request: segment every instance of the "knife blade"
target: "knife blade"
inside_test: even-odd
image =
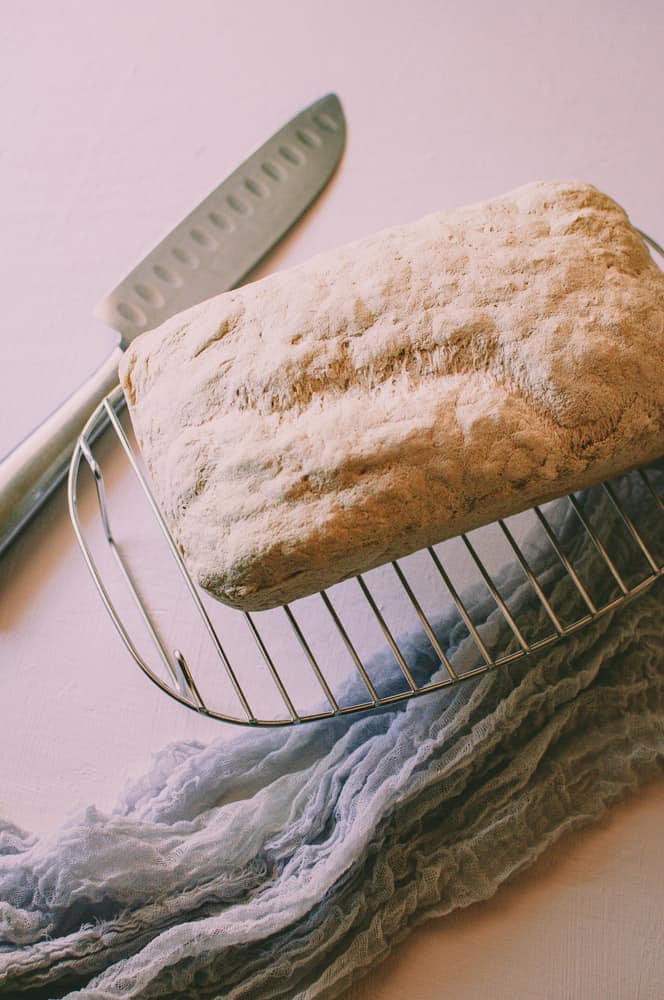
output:
[[[50,495],[66,473],[76,439],[93,410],[117,383],[117,367],[125,347],[139,334],[162,323],[172,315],[211,296],[236,287],[294,225],[327,184],[340,161],[345,144],[346,128],[342,106],[335,94],[328,94],[299,113],[256,151],[209,195],[93,310],[96,316],[121,332],[120,344],[89,379],[30,435],[0,462],[0,556]]]
[[[169,317],[217,293],[236,287],[292,226],[326,185],[342,154],[345,141],[345,123],[341,104],[335,94],[330,94],[305,109],[268,140],[203,201],[106,297],[95,308],[95,316],[121,332],[124,345],[143,331],[159,325]]]

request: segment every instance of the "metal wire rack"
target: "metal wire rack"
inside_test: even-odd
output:
[[[567,622],[551,595],[551,567],[541,574],[533,564],[532,537],[528,548],[518,537],[524,529],[510,519],[495,522],[487,530],[499,535],[513,566],[501,572],[512,580],[507,589],[480,553],[475,531],[459,538],[466,561],[474,573],[474,593],[480,586],[494,609],[493,634],[498,619],[506,649],[494,651],[446,560],[442,544],[272,612],[243,613],[208,600],[191,578],[151,492],[142,464],[118,415],[123,396],[119,385],[95,412],[80,437],[70,466],[69,501],[73,527],[98,591],[124,643],[142,670],[158,687],[185,706],[211,718],[247,725],[286,725],[384,706],[446,687],[499,666],[509,664],[561,640],[652,585],[664,572],[664,504],[658,483],[664,476],[657,467],[643,470],[528,512],[556,560],[558,593],[563,579],[576,602],[577,615]],[[182,579],[188,600],[206,635],[208,651],[197,641],[197,660],[223,673],[226,679],[225,706],[212,705],[190,657],[168,641],[138,583],[130,556],[112,527],[109,497],[101,464],[94,452],[95,437],[109,422]],[[136,612],[134,628],[141,627],[149,638],[156,664],[140,649],[110,588],[107,569],[106,583],[78,507],[82,467],[92,474],[105,547]],[[381,642],[364,652],[346,620],[349,605],[355,606],[355,635],[377,629],[392,670],[389,678],[375,666]],[[505,593],[515,591],[515,572],[519,573],[546,627],[534,637],[520,619],[525,608],[532,633],[533,604],[520,600],[521,616]],[[266,716],[255,705],[256,690],[263,692],[267,677],[282,707]],[[607,532],[614,543],[620,530],[623,535],[619,557],[592,517],[599,503],[605,522],[608,509],[614,518]],[[560,536],[561,504],[574,514],[577,530],[571,546]],[[233,659],[226,645],[225,634],[245,629],[243,652]],[[264,669],[258,680],[255,666],[246,666],[246,638],[252,642]],[[409,636],[405,642],[388,620],[396,606]],[[329,655],[332,631],[336,642],[332,667],[319,652],[321,632]],[[447,609],[447,635],[442,634],[435,605]],[[300,708],[296,694],[308,686],[310,707]],[[420,630],[419,656],[412,655],[412,634]],[[427,669],[421,673],[422,643],[427,647]],[[645,499],[650,524],[641,525]],[[279,639],[275,644],[275,616],[280,616]],[[346,672],[333,669],[343,655]],[[635,557],[641,566],[635,577],[632,567]],[[634,510],[635,491],[640,495]]]
[[[549,647],[650,587],[664,572],[664,469],[660,464],[577,493],[423,551],[279,609],[255,613],[235,611],[209,598],[194,583],[153,497],[142,462],[118,414],[123,406],[122,389],[117,385],[91,417],[79,438],[70,466],[68,496],[74,530],[95,584],[122,640],[143,672],[165,693],[200,714],[231,723],[258,726],[290,725],[390,705],[451,686]],[[95,442],[101,430],[109,424],[138,486],[136,501],[123,510],[121,532],[115,527],[116,517]],[[131,553],[151,526],[162,550],[178,569],[179,595],[163,591],[163,579],[174,577],[166,565],[151,574],[157,600],[150,600],[137,572],[153,564],[153,550],[132,560]],[[83,518],[80,501],[83,468],[91,473],[94,484],[92,513]],[[186,654],[165,634],[185,622],[193,653]],[[148,519],[138,525],[139,496]],[[89,539],[95,525],[101,529],[96,545]],[[190,629],[192,616],[198,624],[196,637]]]

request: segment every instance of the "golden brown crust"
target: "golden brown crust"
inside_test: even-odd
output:
[[[300,597],[388,560],[653,458],[664,452],[664,278],[620,206],[588,184],[534,183],[497,199],[388,230],[188,310],[133,343],[121,364],[121,378],[158,501],[196,579],[219,598],[244,610],[264,608]]]

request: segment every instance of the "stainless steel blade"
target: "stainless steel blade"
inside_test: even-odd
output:
[[[302,111],[254,153],[182,221],[95,309],[95,316],[121,332],[124,345],[139,334],[158,325],[176,313],[207,298],[237,286],[275,244],[283,237],[324,187],[337,166],[345,144],[346,127],[342,108],[337,96],[331,93]]]
[[[94,311],[97,316],[122,333],[121,343],[85,383],[0,463],[0,551],[1,555],[57,486],[67,470],[76,439],[92,411],[117,383],[117,368],[124,348],[133,337],[197,302],[237,285],[287,232],[325,186],[340,159],[345,143],[345,120],[339,100],[332,93],[304,110],[250,157],[149,254]],[[106,425],[101,421],[98,432]]]

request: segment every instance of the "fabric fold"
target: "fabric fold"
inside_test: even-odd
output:
[[[0,989],[14,997],[47,988],[49,996],[77,996],[98,1000],[179,996],[250,998],[335,997],[385,956],[419,922],[490,897],[508,879],[530,865],[561,836],[599,817],[611,802],[661,773],[664,756],[664,650],[662,632],[662,581],[631,602],[538,654],[437,693],[385,710],[283,730],[248,731],[232,742],[173,744],[157,755],[144,775],[130,784],[110,816],[91,807],[46,838],[32,837],[8,823],[0,825]],[[490,599],[478,590],[468,598],[487,635],[502,628]],[[526,617],[533,597],[511,569],[501,578],[501,586]],[[565,601],[564,577],[545,552],[532,547],[532,561]],[[450,653],[462,661],[468,636],[443,618]],[[410,661],[427,658],[420,635],[404,639]]]

